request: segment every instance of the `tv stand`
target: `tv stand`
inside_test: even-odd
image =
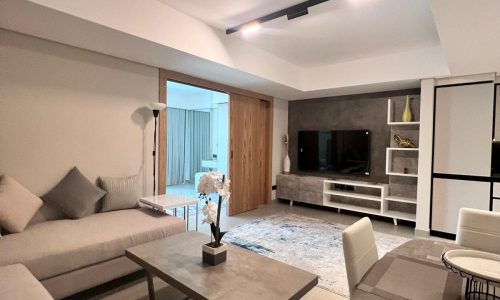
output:
[[[291,174],[286,176],[281,174],[277,176],[277,198],[289,200],[292,207],[294,201],[329,207],[336,208],[339,213],[343,210],[345,210],[386,217],[393,219],[394,225],[397,225],[398,220],[405,220],[415,222],[415,214],[389,209],[388,201],[393,201],[389,194],[389,185],[386,184],[352,180],[335,180],[323,177],[311,176],[303,176]]]

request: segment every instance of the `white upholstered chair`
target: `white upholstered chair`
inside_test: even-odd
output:
[[[492,212],[468,208],[461,208],[459,214],[458,226],[457,230],[456,243],[462,246],[468,247],[488,252],[496,253],[500,254],[500,212]]]
[[[343,247],[346,270],[348,281],[349,289],[352,294],[365,274],[378,260],[378,253],[375,241],[373,229],[370,219],[368,217],[364,217],[343,231],[342,236]]]

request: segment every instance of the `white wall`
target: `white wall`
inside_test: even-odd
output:
[[[282,173],[283,169],[283,160],[286,153],[285,148],[283,141],[284,136],[288,131],[288,101],[283,100],[275,98],[273,108],[273,142],[272,165],[272,186],[276,185],[276,175]],[[276,199],[276,194],[274,190],[272,194],[272,199]]]
[[[451,75],[455,76],[488,72],[500,72],[500,57],[499,53],[500,45],[500,24],[499,19],[500,1],[496,0],[482,0],[478,1],[462,0],[431,0],[431,7],[435,25],[440,37],[441,44],[451,71]]]
[[[435,79],[425,79],[421,81],[420,112],[419,152],[418,171],[417,201],[416,224],[416,233],[424,236],[429,234],[430,232],[429,222],[431,209],[430,204],[432,165],[433,138],[434,98],[434,91]]]
[[[11,175],[36,194],[41,195],[54,186],[71,167],[76,166],[93,182],[99,176],[123,176],[141,173],[144,194],[152,194],[152,160],[151,156],[153,127],[151,112],[146,107],[150,102],[158,101],[158,69],[91,52],[6,31],[0,29],[0,171]]]

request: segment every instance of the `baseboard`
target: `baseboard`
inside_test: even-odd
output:
[[[454,234],[443,232],[432,230],[431,230],[430,234],[433,236],[440,237],[446,239],[452,240],[456,240],[456,234]]]
[[[415,229],[415,233],[414,231],[415,237],[425,238],[429,238],[430,236],[430,230],[419,229]]]

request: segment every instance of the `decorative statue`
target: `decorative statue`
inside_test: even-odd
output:
[[[400,148],[416,148],[416,146],[411,139],[407,138],[404,138],[397,134],[394,135],[394,139]]]

